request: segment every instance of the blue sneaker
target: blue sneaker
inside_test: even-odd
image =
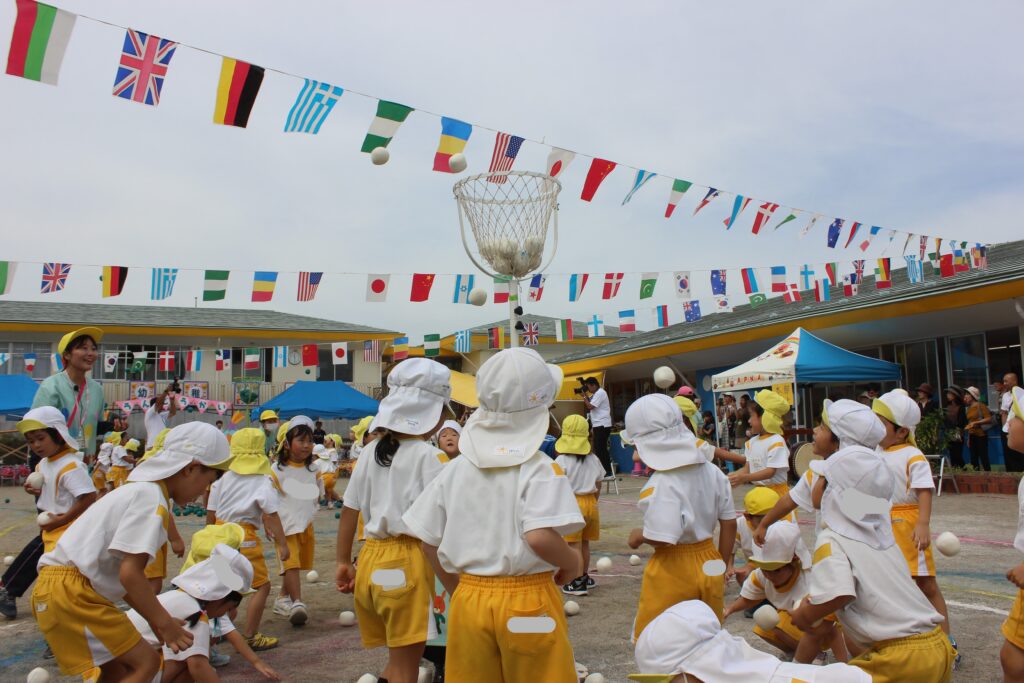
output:
[[[229,664],[232,658],[227,654],[221,653],[211,647],[210,649],[209,658],[210,664],[215,668],[223,667]]]
[[[958,670],[962,661],[962,656],[960,653],[957,642],[955,640],[950,634],[948,638],[953,648],[956,652],[956,654],[953,665],[953,669],[954,671]]]

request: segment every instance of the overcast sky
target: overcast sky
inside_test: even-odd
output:
[[[656,297],[643,305],[673,304],[672,322],[681,320],[681,308],[671,292],[671,271],[847,261],[861,254],[825,249],[826,224],[836,216],[910,233],[993,243],[1020,238],[1024,188],[1024,49],[1019,38],[1024,6],[1012,1],[962,4],[922,2],[522,2],[492,6],[475,2],[416,3],[246,2],[62,0],[60,7],[265,66],[348,88],[317,136],[281,132],[302,80],[268,72],[246,130],[212,124],[220,58],[179,46],[156,108],[111,96],[124,30],[78,19],[56,88],[5,75],[0,78],[0,131],[3,260],[24,261],[10,299],[99,302],[99,264],[136,266],[118,303],[148,303],[150,266],[184,268],[169,305],[191,305],[202,290],[202,268],[232,269],[227,306],[281,310],[405,331],[445,333],[503,317],[505,308],[451,305],[452,277],[439,276],[430,303],[408,303],[409,272],[472,272],[459,238],[451,175],[431,171],[441,123],[425,109],[476,124],[466,151],[472,173],[486,171],[497,129],[659,173],[627,206],[620,206],[635,172],[621,166],[609,176],[590,205],[578,199],[590,160],[578,157],[562,177],[559,250],[550,272],[662,271]],[[776,232],[751,236],[752,204],[730,232],[722,226],[733,197],[724,195],[692,218],[703,189],[694,186],[670,221],[663,218],[671,176],[781,204],[801,208],[825,215],[809,237],[798,239],[807,215]],[[578,304],[567,300],[567,277],[552,276],[535,313],[584,320],[600,312],[611,325],[618,309],[638,307],[638,275],[628,275],[618,300],[601,302],[599,274]],[[377,103],[353,90],[417,107],[391,144],[391,162],[376,168],[359,149]],[[45,297],[37,294],[41,261],[75,263],[66,292]],[[271,304],[250,304],[252,269],[283,271]],[[364,303],[366,272],[394,272],[388,304]],[[327,271],[315,303],[295,303],[295,272]],[[515,166],[542,171],[549,147],[526,142]],[[901,256],[904,236],[877,240],[868,255]],[[9,36],[16,10],[10,0],[0,3],[0,36]],[[707,295],[706,274],[694,273],[696,295]],[[730,293],[742,293],[737,271],[731,271]],[[637,311],[640,327],[650,327],[650,313]]]

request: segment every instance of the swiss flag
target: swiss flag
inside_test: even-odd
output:
[[[347,365],[348,363],[347,343],[343,342],[339,342],[335,343],[332,343],[332,361],[334,365]]]
[[[312,367],[318,365],[318,348],[316,344],[307,344],[302,346],[302,363],[303,367]]]

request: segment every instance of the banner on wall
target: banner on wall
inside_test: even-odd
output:
[[[209,382],[205,381],[186,381],[182,383],[183,396],[193,399],[209,399]]]
[[[156,383],[152,381],[130,381],[130,387],[129,392],[132,399],[140,399],[147,400],[156,396]]]

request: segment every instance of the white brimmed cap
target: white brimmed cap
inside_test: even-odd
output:
[[[754,545],[750,559],[753,564],[764,569],[770,570],[779,568],[790,563],[794,560],[801,537],[799,527],[794,523],[782,521],[769,525],[765,537],[765,541],[763,546]]]
[[[412,358],[400,362],[389,374],[387,380],[389,394],[380,402],[378,412],[370,426],[370,430],[389,429],[400,433],[418,436],[429,432],[437,425],[443,409],[451,397],[450,370],[438,362],[424,358]]]
[[[297,415],[289,420],[287,423],[288,427],[286,432],[298,426],[307,426],[311,431],[315,430],[315,424],[310,418],[304,415]]]
[[[822,521],[828,527],[843,537],[862,542],[878,550],[884,550],[895,543],[889,513],[894,486],[894,479],[888,467],[875,451],[861,446],[853,446],[842,449],[827,459],[812,461],[809,468],[827,480],[828,484],[821,502]]]
[[[903,391],[898,389],[882,395],[874,400],[872,404],[872,411],[887,419],[898,427],[903,427],[909,430],[908,442],[916,446],[915,430],[921,419],[921,410],[917,403]]]
[[[695,436],[683,425],[683,415],[673,399],[663,394],[650,394],[640,398],[628,408],[625,417],[625,427],[643,462],[656,470],[667,470],[708,461],[697,448]]]
[[[30,431],[52,428],[56,430],[71,449],[79,450],[79,443],[70,435],[64,415],[57,408],[50,406],[42,406],[33,409],[26,413],[21,421],[16,425],[19,432],[23,435]]]
[[[214,469],[227,470],[232,458],[228,442],[224,434],[213,425],[201,422],[191,422],[174,427],[167,433],[161,450],[155,452],[152,457],[136,466],[129,476],[129,481],[158,481],[168,478],[182,469],[193,461],[197,461],[203,465]]]
[[[438,433],[446,429],[450,429],[461,435],[463,427],[457,422],[453,420],[446,420],[438,431]]]
[[[562,372],[558,367],[547,364],[537,352],[531,349],[518,347],[500,351],[485,362],[476,375],[477,393],[480,406],[467,421],[460,438],[460,448],[462,455],[481,468],[514,466],[523,463],[537,452],[547,433],[550,419],[548,409],[555,399],[562,382]]]
[[[840,446],[857,445],[872,449],[876,448],[885,436],[885,428],[875,415],[871,408],[857,401],[842,399],[834,402],[826,399],[824,403],[824,415],[826,426],[839,438]]]
[[[250,561],[238,551],[224,544],[214,546],[209,558],[193,565],[172,580],[172,584],[179,588],[197,600],[212,601],[223,598],[234,590],[244,595],[253,592],[252,585],[254,570]]]

